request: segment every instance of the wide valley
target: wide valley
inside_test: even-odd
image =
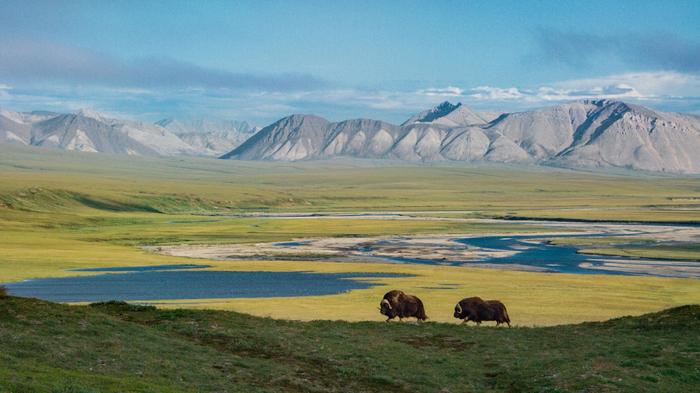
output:
[[[259,162],[101,156],[45,150],[40,157],[28,148],[1,146],[0,168],[3,178],[0,200],[2,234],[0,253],[0,279],[12,294],[70,303],[121,300],[167,308],[195,308],[233,310],[260,316],[297,320],[338,319],[353,321],[382,321],[376,306],[384,292],[397,288],[422,296],[431,321],[457,322],[450,313],[456,301],[469,295],[506,301],[515,326],[549,325],[602,320],[624,315],[635,315],[700,301],[700,226],[700,194],[696,177],[511,167],[499,165],[478,166],[389,164],[366,160],[341,160],[287,164]],[[608,190],[614,184],[620,191],[611,195]]]

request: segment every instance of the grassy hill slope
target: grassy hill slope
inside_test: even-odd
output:
[[[591,172],[549,168],[457,163],[423,165],[400,162],[380,162],[369,160],[335,160],[286,163],[254,162],[189,158],[155,158],[69,152],[27,147],[0,145],[0,213],[5,209],[93,214],[97,211],[129,213],[226,213],[246,211],[302,211],[311,212],[334,211],[460,211],[456,215],[470,217],[499,217],[504,216],[646,221],[700,221],[700,201],[699,176],[676,176],[630,172]]]
[[[314,322],[309,323],[274,320],[221,311],[165,310],[116,303],[87,306],[67,306],[30,299],[3,297],[0,301],[0,392],[221,392],[228,391],[312,392],[375,391],[379,392],[548,391],[693,391],[700,383],[700,306],[686,306],[637,317],[626,317],[605,322],[538,328],[480,328],[446,324]]]

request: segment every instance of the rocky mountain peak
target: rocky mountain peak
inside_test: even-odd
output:
[[[454,104],[446,101],[429,110],[421,112],[413,116],[401,125],[406,126],[412,124],[432,124],[450,127],[465,126],[477,124],[483,124],[487,123],[484,119],[475,112],[460,103]]]
[[[416,120],[419,122],[431,122],[434,120],[448,115],[462,105],[461,103],[453,104],[448,101],[444,101],[430,110],[420,119]]]
[[[99,121],[104,121],[108,119],[100,113],[91,109],[84,108],[79,110],[75,113],[76,116],[88,118],[93,119]]]

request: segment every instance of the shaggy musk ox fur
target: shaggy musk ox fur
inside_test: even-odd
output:
[[[380,303],[380,314],[387,316],[387,322],[393,318],[397,317],[401,320],[408,317],[415,317],[419,321],[425,321],[427,318],[422,301],[416,296],[406,294],[402,291],[398,290],[393,290],[386,293]]]
[[[474,321],[478,326],[483,321],[496,321],[497,326],[504,322],[510,327],[510,320],[505,305],[501,302],[497,300],[489,300],[485,301],[477,296],[463,299],[455,306],[454,317],[459,319],[463,319],[463,323],[470,321]]]

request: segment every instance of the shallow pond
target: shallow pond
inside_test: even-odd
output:
[[[371,282],[372,278],[403,277],[407,275],[384,273],[328,273],[255,271],[251,272],[200,270],[208,266],[186,265],[188,269],[195,267],[199,270],[186,270],[182,265],[165,265],[158,266],[97,269],[91,271],[116,271],[120,269],[125,272],[95,275],[37,279],[5,284],[10,294],[17,296],[31,297],[60,302],[95,302],[112,300],[141,301],[175,299],[246,298],[311,296],[336,294],[358,289],[368,288],[376,284]]]

